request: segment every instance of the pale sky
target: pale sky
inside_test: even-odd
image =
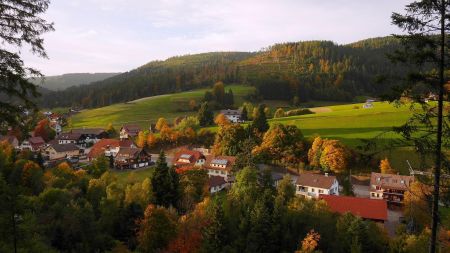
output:
[[[122,72],[130,70],[153,60],[162,60],[172,56],[214,51],[257,51],[274,43],[310,40],[331,40],[341,44],[372,37],[383,36],[401,32],[391,24],[390,16],[393,11],[403,12],[404,6],[412,0],[52,0],[50,7],[45,16],[48,21],[54,22],[56,31],[45,35],[45,47],[50,59],[40,59],[23,50],[23,56],[26,64],[37,68],[47,75],[82,72]]]

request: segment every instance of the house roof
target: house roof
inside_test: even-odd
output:
[[[120,129],[124,129],[129,135],[134,136],[139,135],[137,134],[141,131],[141,127],[137,125],[133,125],[129,124],[131,125],[122,125],[124,126]]]
[[[380,200],[365,198],[351,197],[347,196],[325,195],[320,195],[320,198],[324,200],[328,205],[330,207],[331,211],[343,214],[344,213],[349,212],[356,216],[359,216],[365,219],[380,220],[387,221],[387,202],[384,200]]]
[[[45,143],[44,139],[40,136],[35,136],[37,137],[30,137],[28,140],[31,145],[40,145],[45,144]]]
[[[298,176],[296,184],[298,185],[307,186],[325,189],[330,189],[334,182],[335,182],[336,178],[335,176],[310,173],[303,173]]]
[[[120,149],[116,156],[116,159],[123,159],[136,158],[141,151],[144,151],[140,148],[128,147],[122,147],[124,148],[120,148]]]
[[[201,152],[192,150],[184,149],[181,150],[175,154],[174,159],[174,165],[186,165],[195,164],[198,160],[203,158],[204,159],[205,157]],[[179,159],[188,160],[189,160],[189,162],[179,161]]]
[[[82,135],[81,133],[77,133],[65,132],[67,133],[62,133],[56,138],[59,140],[74,140],[76,141],[80,139]]]
[[[105,132],[105,130],[101,128],[82,128],[78,129],[73,129],[72,128],[71,133],[76,133],[90,135],[99,135]]]
[[[120,140],[119,143],[120,147],[135,147],[135,145],[133,141],[131,140],[126,139],[124,140]]]
[[[104,154],[105,150],[109,147],[115,148],[120,146],[120,141],[115,139],[101,139],[101,140],[94,144],[91,149],[89,153],[88,152],[88,157],[93,158],[97,157],[103,154]]]
[[[68,144],[54,144],[50,146],[55,150],[55,151],[59,153],[62,152],[75,151],[80,149],[75,145],[76,144],[70,143]]]
[[[380,186],[383,188],[387,188],[407,191],[410,185],[414,180],[414,176],[409,176],[393,174],[386,174],[371,172],[370,186],[372,190],[376,190],[375,186]]]
[[[225,177],[217,176],[210,176],[209,179],[209,187],[212,188],[217,186],[221,186],[227,183],[224,178]]]
[[[207,169],[222,170],[231,171],[236,159],[236,157],[232,156],[217,156],[209,155],[211,156],[206,156],[206,160],[203,166],[205,168],[203,169]],[[226,166],[227,167],[223,168],[212,166],[212,164],[220,164],[224,162],[225,160],[226,162]]]
[[[12,135],[5,135],[7,136],[0,135],[0,142],[6,141],[10,144],[13,144],[13,142],[18,141],[16,137]]]
[[[220,113],[226,116],[233,116],[231,115],[235,116],[233,115],[239,116],[241,115],[241,111],[239,110],[235,110],[227,109],[225,110],[221,110]]]

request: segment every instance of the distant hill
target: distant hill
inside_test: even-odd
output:
[[[339,45],[331,41],[310,41],[276,44],[258,52],[215,52],[173,57],[163,61],[153,61],[138,68],[101,81],[95,82],[82,87],[72,87],[62,91],[49,94],[42,101],[44,106],[49,107],[70,106],[75,105],[88,108],[104,106],[120,102],[125,102],[144,97],[183,91],[210,86],[216,81],[220,80],[226,83],[240,83],[255,86],[260,95],[267,99],[290,100],[297,96],[301,101],[316,100],[351,101],[358,95],[377,96],[390,90],[393,84],[388,82],[382,83],[375,82],[379,75],[402,75],[407,71],[400,66],[392,64],[385,55],[399,47],[399,42],[394,37],[382,37],[369,39],[345,45]]]
[[[121,73],[71,73],[55,76],[46,76],[45,78],[32,81],[36,84],[46,89],[54,91],[60,91],[72,86],[76,86],[85,85],[97,81],[101,81],[119,74]]]

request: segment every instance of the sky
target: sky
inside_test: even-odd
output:
[[[339,44],[344,44],[372,37],[383,36],[401,32],[391,24],[390,15],[394,12],[403,12],[404,6],[412,0],[52,0],[49,9],[44,15],[45,19],[54,23],[55,31],[44,35],[46,50],[50,59],[42,59],[33,55],[25,49],[20,50],[26,65],[38,68],[44,75],[57,75],[66,73],[123,72],[133,69],[153,60],[163,60],[172,56],[214,51],[257,51],[276,43],[310,40],[331,40]]]

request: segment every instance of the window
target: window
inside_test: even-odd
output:
[[[371,196],[374,197],[375,197],[375,193],[371,193]]]
[[[406,182],[403,180],[401,180],[401,184],[404,184]]]
[[[313,188],[311,188],[311,192],[315,193],[313,192],[315,192],[315,189]]]
[[[323,193],[324,191],[321,189],[319,189],[319,193]]]

